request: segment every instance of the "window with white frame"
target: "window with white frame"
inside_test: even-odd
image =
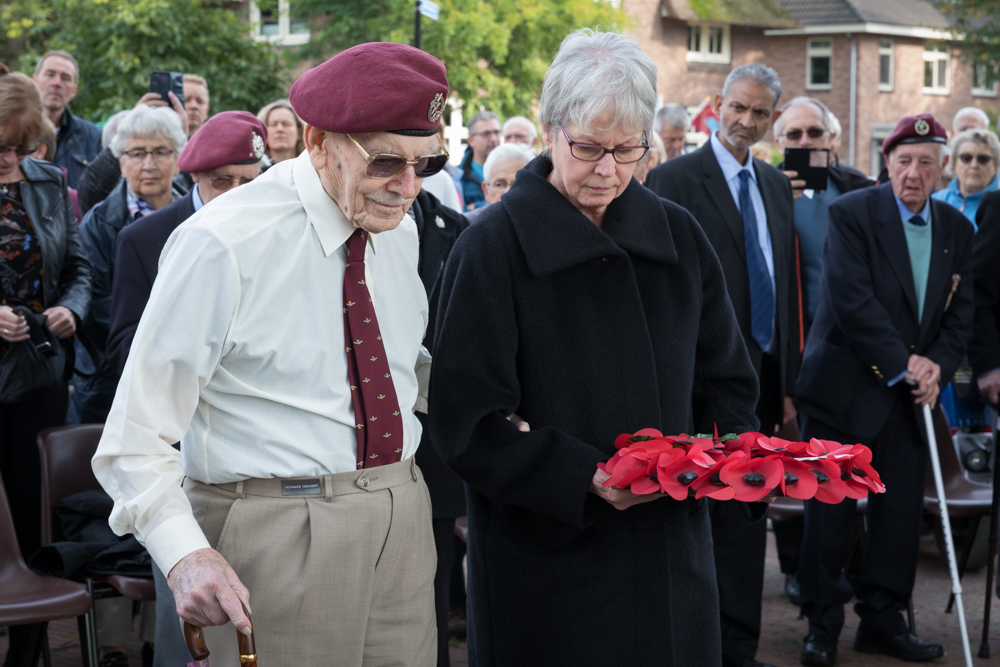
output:
[[[950,90],[950,66],[951,56],[949,48],[946,44],[926,45],[923,57],[924,63],[924,83],[923,92],[934,94],[948,94]]]
[[[894,87],[894,41],[891,39],[881,39],[879,42],[879,85],[878,87],[880,91],[892,91]]]
[[[972,93],[974,96],[987,97],[998,97],[997,67],[995,65],[991,67],[985,63],[975,63],[973,66],[973,82]]]
[[[292,18],[291,5],[291,0],[270,0],[266,2],[255,0],[250,0],[249,9],[253,38],[258,41],[265,41],[286,46],[301,45],[309,41],[310,35],[308,22],[304,19]]]
[[[812,90],[831,90],[832,78],[832,39],[814,39],[808,41],[807,50],[807,77],[806,88]]]
[[[728,64],[730,60],[731,49],[730,40],[730,29],[728,25],[708,24],[688,24],[688,40],[687,61],[698,62]]]

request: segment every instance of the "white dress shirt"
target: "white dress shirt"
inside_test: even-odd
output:
[[[189,552],[209,546],[180,485],[184,475],[211,485],[253,478],[298,478],[357,470],[355,419],[347,371],[342,296],[346,259],[345,243],[355,228],[324,190],[307,154],[275,165],[257,180],[224,194],[183,223],[169,239],[161,256],[159,273],[140,322],[92,467],[115,504],[109,523],[117,534],[134,533],[165,573]],[[412,410],[425,405],[430,358],[421,345],[428,317],[426,294],[417,272],[418,240],[414,222],[406,215],[397,229],[370,236],[366,274],[404,422],[403,460],[415,455],[422,429]],[[182,440],[181,453],[170,445]]]

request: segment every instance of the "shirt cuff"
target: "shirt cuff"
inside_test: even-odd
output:
[[[889,381],[887,384],[888,387],[892,387],[903,379],[909,371],[905,370]]]
[[[197,550],[211,547],[200,526],[193,515],[177,515],[166,520],[156,527],[144,540],[144,545],[157,565],[166,577],[177,562],[187,555]]]

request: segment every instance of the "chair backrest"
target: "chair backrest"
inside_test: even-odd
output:
[[[21,553],[8,500],[2,481],[0,479],[0,584],[6,581],[12,581],[24,577],[25,573],[29,572]]]
[[[55,515],[55,505],[61,499],[78,492],[102,489],[93,472],[91,462],[103,431],[103,424],[85,424],[46,429],[40,432],[37,439],[41,468],[42,523],[41,528],[41,540],[43,545],[61,541],[63,537],[59,523]]]

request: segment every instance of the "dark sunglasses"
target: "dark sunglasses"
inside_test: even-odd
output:
[[[991,155],[987,154],[980,154],[974,155],[966,153],[963,153],[958,156],[960,161],[965,165],[971,164],[974,158],[978,163],[978,164],[984,166],[990,163],[993,159]]]
[[[367,162],[366,175],[375,178],[389,178],[400,173],[409,166],[414,166],[415,176],[419,178],[426,178],[438,173],[444,168],[450,157],[446,150],[440,154],[421,157],[415,160],[408,160],[405,156],[383,153],[372,156],[348,133],[347,136],[358,149]]]
[[[38,145],[32,148],[16,147],[11,147],[0,144],[0,155],[5,155],[13,150],[17,157],[22,158],[29,156],[38,150]]]
[[[783,134],[784,138],[790,141],[797,141],[801,139],[804,133],[808,135],[809,138],[814,139],[818,139],[822,137],[827,133],[826,129],[816,127],[812,127],[805,131],[798,129],[791,130]]]

